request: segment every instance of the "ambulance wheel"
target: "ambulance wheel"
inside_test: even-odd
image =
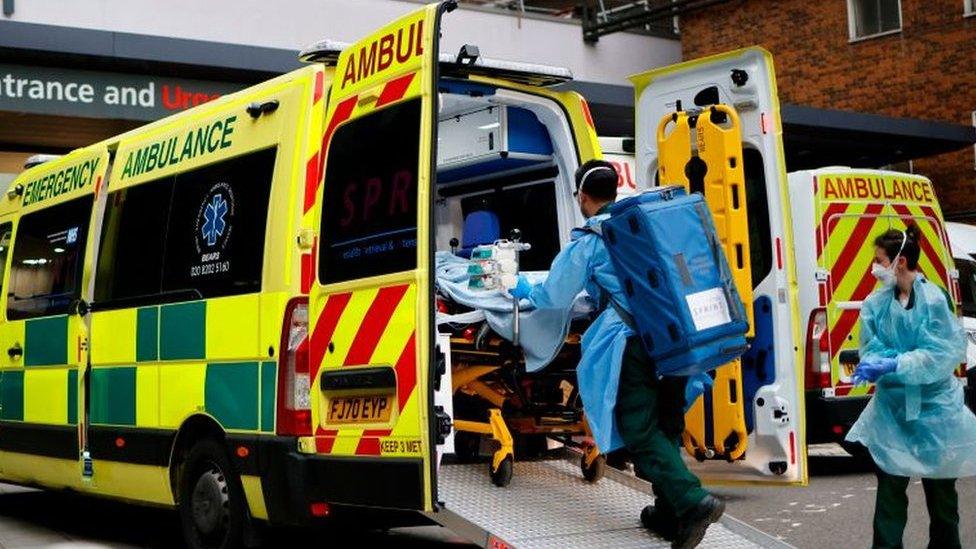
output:
[[[606,468],[606,457],[603,455],[599,455],[588,467],[586,463],[586,458],[584,455],[581,459],[580,465],[583,477],[588,482],[595,483],[602,479],[604,476]]]
[[[505,487],[509,485],[513,476],[513,456],[509,455],[504,458],[497,470],[493,470],[491,462],[489,465],[489,473],[493,484],[500,487]]]
[[[205,440],[198,443],[192,448],[184,465],[179,494],[179,510],[184,538],[188,546],[195,549],[228,549],[242,547],[248,519],[244,492],[240,480],[234,471],[223,447],[214,440]]]

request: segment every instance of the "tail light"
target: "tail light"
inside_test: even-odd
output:
[[[279,355],[277,412],[277,431],[278,435],[307,436],[312,435],[310,397],[309,341],[308,334],[308,297],[298,297],[289,301],[284,317]]]
[[[827,325],[827,314],[825,308],[818,308],[811,312],[808,323],[805,360],[806,370],[806,388],[811,389],[831,387],[831,362],[829,340],[829,331]]]

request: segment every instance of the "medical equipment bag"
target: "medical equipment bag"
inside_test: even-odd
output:
[[[658,375],[690,375],[715,369],[740,357],[748,348],[745,337],[748,330],[747,315],[735,285],[709,210],[702,196],[698,194],[687,195],[682,187],[662,187],[622,200],[610,208],[611,217],[601,223],[600,229],[633,315],[632,323],[650,357],[655,360]]]

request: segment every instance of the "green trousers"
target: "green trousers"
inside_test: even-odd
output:
[[[680,452],[680,437],[684,429],[684,391],[687,377],[668,377],[657,379],[655,365],[647,355],[637,338],[628,338],[623,358],[616,408],[616,414],[619,432],[632,458],[637,476],[651,482],[656,499],[655,507],[658,511],[677,518],[688,512],[708,494],[701,486],[699,479],[687,469]]]
[[[908,499],[906,491],[911,478],[891,475],[877,469],[878,485],[875,508],[873,548],[902,548],[903,533],[907,522]],[[947,549],[960,548],[958,502],[955,486],[956,479],[922,479],[930,522],[929,533],[929,548]]]

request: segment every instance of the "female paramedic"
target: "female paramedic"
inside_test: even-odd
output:
[[[570,308],[577,295],[585,289],[594,301],[601,304],[599,315],[587,330],[582,341],[582,356],[577,369],[580,390],[588,420],[598,445],[604,453],[626,446],[633,459],[637,475],[652,482],[657,505],[645,508],[641,515],[642,524],[672,542],[672,547],[691,548],[699,544],[710,524],[718,520],[725,505],[702,488],[699,479],[688,470],[682,459],[679,448],[685,402],[697,399],[711,379],[676,377],[657,378],[654,364],[628,325],[632,313],[602,238],[591,228],[609,217],[608,211],[616,198],[618,175],[611,163],[592,159],[576,171],[576,194],[587,226],[573,231],[572,240],[554,260],[546,280],[534,286],[521,276],[510,294],[517,299],[526,299],[536,308]]]
[[[955,487],[956,478],[976,475],[976,417],[964,405],[962,387],[953,372],[966,357],[966,343],[961,326],[950,309],[946,294],[917,271],[920,252],[918,228],[911,226],[905,231],[889,230],[875,239],[875,260],[872,273],[882,285],[864,301],[860,314],[860,363],[853,374],[855,383],[875,382],[875,394],[847,436],[847,441],[858,442],[867,448],[876,464],[878,483],[874,521],[873,547],[901,547],[908,506],[906,491],[910,477],[921,477],[930,519],[930,547],[950,548],[960,547],[958,502]]]

